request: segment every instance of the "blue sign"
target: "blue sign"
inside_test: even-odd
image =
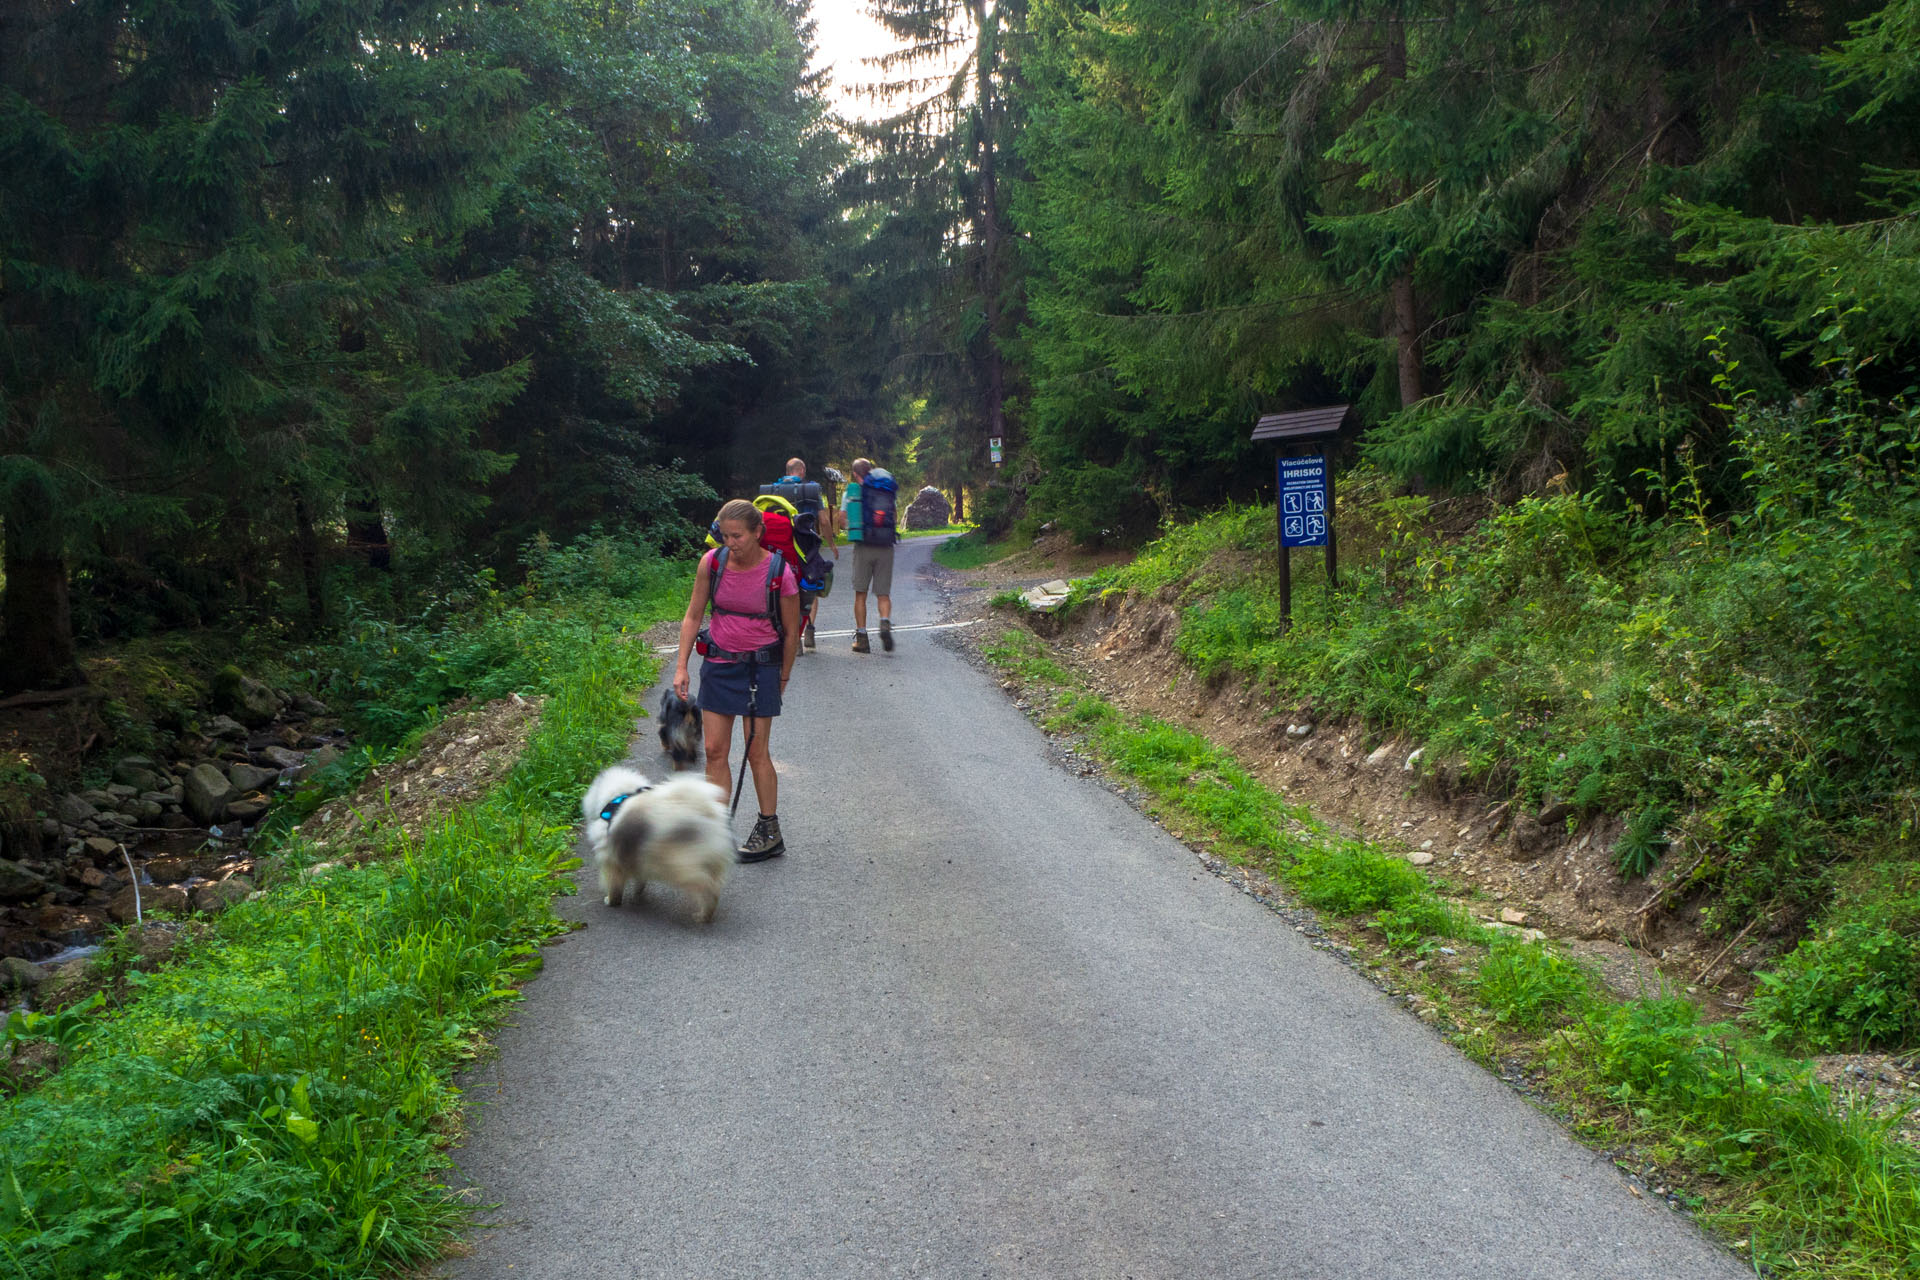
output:
[[[1281,542],[1283,547],[1326,546],[1328,539],[1328,505],[1327,462],[1325,457],[1317,455],[1308,457],[1280,458],[1278,462],[1278,498],[1280,505]]]

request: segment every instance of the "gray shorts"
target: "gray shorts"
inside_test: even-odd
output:
[[[867,593],[870,588],[875,595],[890,597],[895,546],[871,547],[856,542],[853,546],[853,590],[857,593]]]

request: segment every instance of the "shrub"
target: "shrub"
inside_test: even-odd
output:
[[[1667,828],[1673,817],[1671,809],[1663,804],[1655,803],[1636,810],[1630,818],[1615,848],[1616,867],[1623,878],[1642,878],[1653,870],[1671,843]]]
[[[527,576],[518,589],[503,589],[492,569],[483,569],[429,597],[407,617],[396,617],[392,607],[349,599],[341,606],[345,619],[338,636],[294,655],[319,694],[352,720],[361,737],[374,747],[387,747],[458,699],[489,700],[540,686],[567,654],[583,651],[600,635],[633,619],[636,600],[673,595],[691,571],[654,553],[648,544],[594,532],[561,547],[537,536],[521,552]]]
[[[1902,1047],[1920,1039],[1920,959],[1915,942],[1884,922],[1855,919],[1835,924],[1803,940],[1775,970],[1758,974],[1760,987],[1751,1004],[1751,1016],[1769,1040],[1825,1051],[1858,1051],[1875,1047]]]

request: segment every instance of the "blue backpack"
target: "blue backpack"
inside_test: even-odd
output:
[[[861,542],[869,546],[882,547],[894,545],[898,539],[896,514],[897,496],[897,484],[891,475],[876,468],[861,483]]]

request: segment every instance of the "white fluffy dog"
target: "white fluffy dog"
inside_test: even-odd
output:
[[[583,811],[607,906],[618,906],[629,883],[638,886],[640,894],[649,880],[678,887],[694,899],[696,922],[711,923],[716,909],[719,892],[737,858],[730,822],[719,788],[702,776],[682,772],[655,784],[630,767],[616,766],[599,773],[584,796]]]

